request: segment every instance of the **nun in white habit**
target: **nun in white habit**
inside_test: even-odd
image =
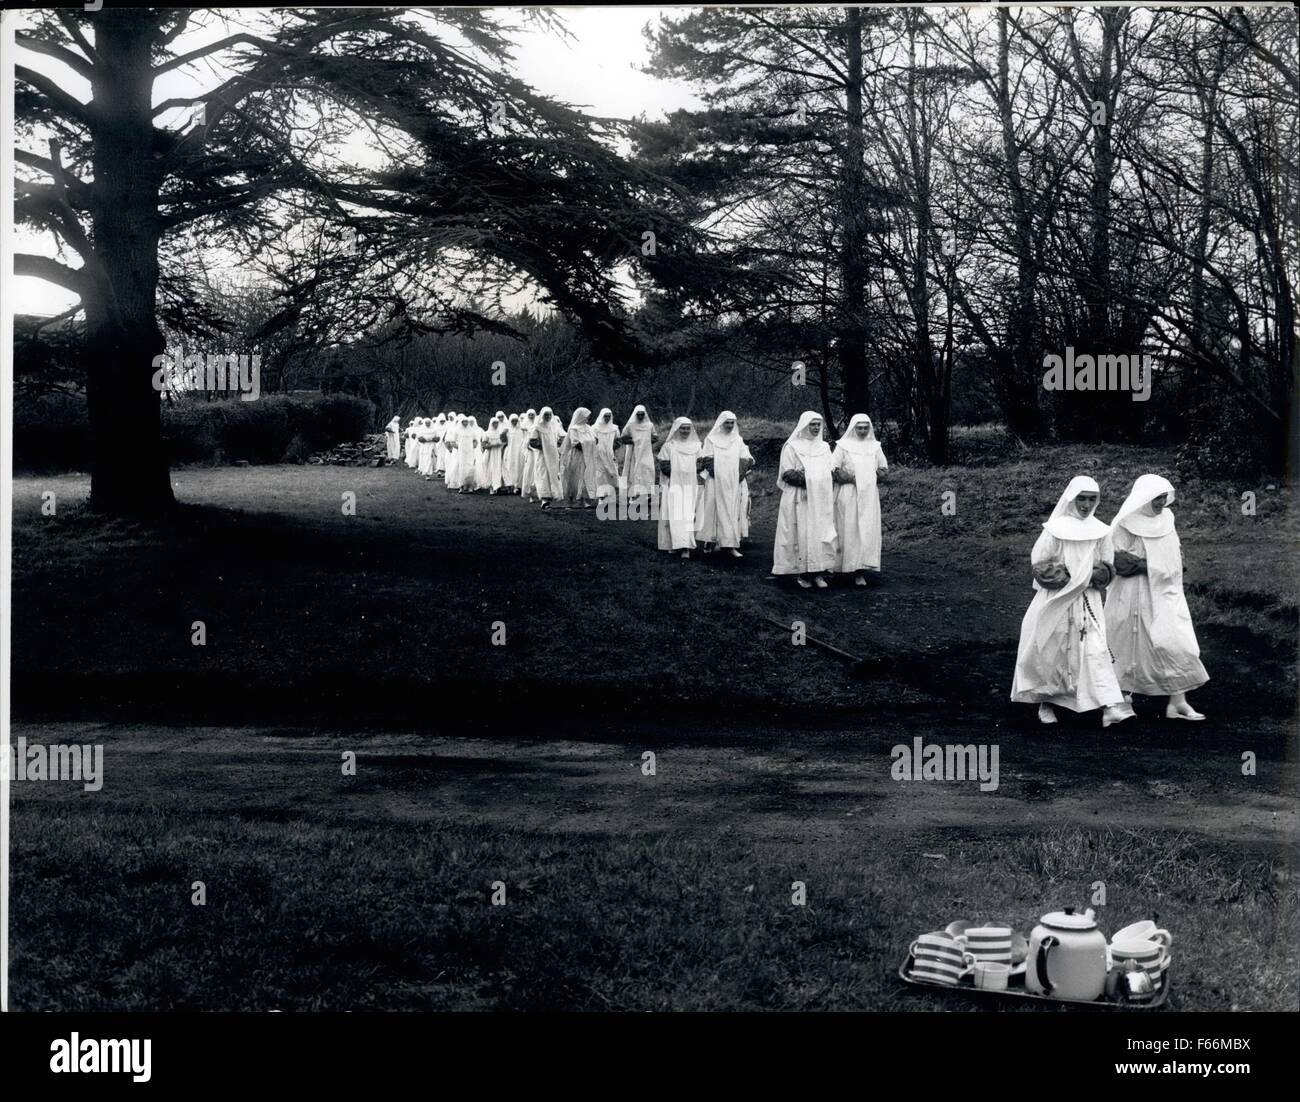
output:
[[[806,410],[781,450],[777,483],[782,493],[775,536],[773,575],[794,575],[800,588],[828,588],[824,573],[835,568],[836,540],[831,450],[822,437],[822,416]]]
[[[417,469],[419,474],[427,480],[433,477],[435,437],[432,418],[423,418],[418,436],[418,454]]]
[[[1098,483],[1088,476],[1077,476],[1068,484],[1030,553],[1035,594],[1022,621],[1011,699],[1017,702],[1039,704],[1038,717],[1042,724],[1056,724],[1055,705],[1077,713],[1102,708],[1103,727],[1134,715],[1121,693],[1107,643],[1101,591],[1114,577],[1110,530],[1094,515],[1100,497]]]
[[[474,457],[468,415],[461,414],[455,427],[448,432],[447,445],[450,450],[445,481],[446,487],[463,493],[468,467],[472,468]]]
[[[404,461],[407,466],[414,469],[418,462],[418,442],[417,438],[421,419],[413,416],[408,425],[406,433]]]
[[[531,446],[537,419],[536,411],[531,408],[526,411],[521,420],[521,428],[523,433],[521,471],[518,491],[521,495],[526,492],[528,502],[536,501],[536,462],[538,451]]]
[[[1186,701],[1186,693],[1205,684],[1210,679],[1200,659],[1200,651],[1182,586],[1182,553],[1174,516],[1168,506],[1176,498],[1173,486],[1161,476],[1149,474],[1139,477],[1110,526],[1117,576],[1108,592],[1106,608],[1108,639],[1114,655],[1119,685],[1126,695],[1169,696],[1165,714],[1167,719],[1200,721],[1206,718]]]
[[[401,455],[401,425],[400,418],[395,415],[387,424],[385,428],[385,440],[386,456],[389,461],[396,461]]]
[[[596,438],[589,422],[591,411],[585,407],[579,407],[574,412],[559,453],[563,494],[570,508],[593,508],[595,503],[595,481],[594,477]]]
[[[708,552],[713,549],[724,550],[737,559],[743,557],[740,547],[749,530],[749,497],[746,477],[755,463],[739,432],[735,414],[724,410],[717,418],[702,447],[699,463],[704,481],[701,492],[697,536]]]
[[[482,488],[481,467],[483,429],[479,426],[475,417],[471,414],[467,419],[467,424],[459,436],[458,441],[462,454],[461,483],[459,493],[473,493]]]
[[[621,441],[624,446],[622,475],[625,491],[630,497],[652,492],[656,482],[656,471],[653,445],[657,439],[657,432],[644,405],[637,405],[622,430]]]
[[[619,473],[615,449],[619,436],[618,427],[614,424],[612,410],[602,407],[592,427],[595,443],[593,462],[593,472],[596,493],[598,500],[615,496],[617,492]]]
[[[501,488],[502,480],[504,449],[507,433],[502,420],[495,416],[490,419],[488,427],[481,440],[480,464],[480,488],[487,487],[490,496],[496,495]]]
[[[855,414],[836,445],[832,465],[832,475],[835,482],[835,509],[837,536],[836,572],[854,573],[857,586],[867,586],[866,570],[879,575],[881,562],[881,511],[877,477],[889,467],[866,414]]]
[[[520,485],[521,466],[523,447],[523,434],[518,413],[511,413],[508,418],[505,444],[502,459],[502,491],[508,494],[517,493]]]
[[[551,502],[561,496],[559,452],[559,423],[548,405],[541,409],[530,438],[530,447],[535,453],[535,483],[537,495],[544,509],[550,508]]]
[[[661,551],[680,552],[682,558],[688,558],[696,545],[695,533],[697,502],[700,483],[697,461],[703,448],[690,418],[678,416],[658,454],[660,472],[664,478],[659,506],[658,546]]]
[[[434,472],[436,477],[445,477],[447,454],[445,439],[448,429],[448,421],[445,414],[439,414],[434,423],[435,436],[434,453]]]
[[[445,481],[447,468],[450,460],[450,451],[447,440],[457,432],[459,425],[459,415],[454,411],[448,411],[445,416],[444,423],[441,430],[441,437],[438,446],[442,459],[442,466],[441,470]],[[438,470],[437,461],[435,461],[435,471]]]

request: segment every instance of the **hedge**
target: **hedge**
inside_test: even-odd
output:
[[[304,397],[272,395],[254,401],[183,399],[163,406],[162,431],[170,465],[220,465],[243,461],[258,464],[303,462],[310,454],[361,439],[371,431],[375,416],[373,403],[353,396],[333,394]],[[64,395],[50,395],[16,401],[14,411],[14,469],[38,471],[89,470],[91,452],[89,426],[84,398]]]

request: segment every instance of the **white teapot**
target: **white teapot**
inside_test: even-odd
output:
[[[1044,915],[1030,935],[1025,980],[1026,991],[1056,998],[1089,1001],[1099,998],[1104,990],[1108,967],[1106,937],[1097,926],[1091,908],[1080,915],[1072,908]]]

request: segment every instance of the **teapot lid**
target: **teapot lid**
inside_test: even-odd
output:
[[[1044,925],[1058,929],[1071,930],[1084,930],[1095,929],[1097,925],[1094,918],[1094,912],[1090,909],[1078,914],[1073,907],[1067,907],[1063,911],[1053,912],[1043,916],[1041,920]]]

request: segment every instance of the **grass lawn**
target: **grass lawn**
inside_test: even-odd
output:
[[[884,491],[885,575],[879,588],[804,594],[768,578],[775,511],[774,442],[756,441],[754,524],[746,559],[733,563],[683,562],[655,552],[653,527],[478,496],[458,497],[402,468],[270,467],[177,470],[178,517],[163,528],[107,522],[84,512],[84,476],[22,477],[14,482],[13,731],[33,741],[105,743],[105,787],[97,794],[58,784],[14,786],[11,993],[15,1008],[932,1008],[950,1001],[901,987],[893,973],[910,938],[955,918],[1005,918],[1026,931],[1043,911],[1086,902],[1097,879],[1107,883],[1106,928],[1157,915],[1176,935],[1175,1008],[1297,1009],[1294,762],[1297,524],[1286,490],[1175,480],[1189,596],[1211,682],[1193,696],[1209,723],[1169,725],[1142,701],[1140,719],[1103,732],[1092,716],[1046,735],[1007,699],[1019,622],[1030,596],[1027,555],[1039,525],[1071,474],[1094,474],[1108,518],[1138,473],[1170,471],[1165,451],[1070,447],[976,468],[894,468]],[[913,737],[1001,746],[1001,788],[891,782],[889,747]],[[808,626],[809,631],[868,660],[865,678],[766,621]],[[359,776],[340,776],[341,751],[359,752]],[[645,748],[661,755],[655,779],[637,769]],[[790,905],[793,880],[808,885],[808,906]],[[190,905],[191,881],[207,884],[207,906]],[[490,883],[506,883],[507,906],[490,906]],[[44,490],[57,492],[57,516],[40,515]],[[1257,493],[1256,516],[1240,514],[1241,491]],[[1240,755],[1258,755],[1258,775],[1242,778]],[[193,621],[205,622],[207,645],[191,645]],[[940,512],[947,490],[956,493],[956,516]]]
[[[285,732],[66,727],[41,736],[105,740],[105,788],[92,796],[67,785],[19,785],[14,811],[12,1000],[17,1009],[565,1009],[975,1009],[988,1004],[903,987],[894,973],[911,938],[956,918],[1004,920],[1027,932],[1045,910],[1084,903],[1104,881],[1103,929],[1154,916],[1176,936],[1171,1009],[1297,1010],[1297,892],[1276,843],[1294,831],[1294,806],[1283,792],[1245,796],[1189,778],[1119,786],[1051,765],[1060,748],[1002,748],[1011,767],[998,794],[957,785],[901,786],[890,781],[884,745],[847,733],[796,732],[799,751],[659,745],[656,777],[641,775],[639,747]],[[341,775],[341,749],[359,750],[357,776]],[[792,905],[794,881],[806,885],[807,906]],[[206,906],[191,904],[193,882],[206,885]],[[495,882],[505,884],[505,905],[491,905]]]

